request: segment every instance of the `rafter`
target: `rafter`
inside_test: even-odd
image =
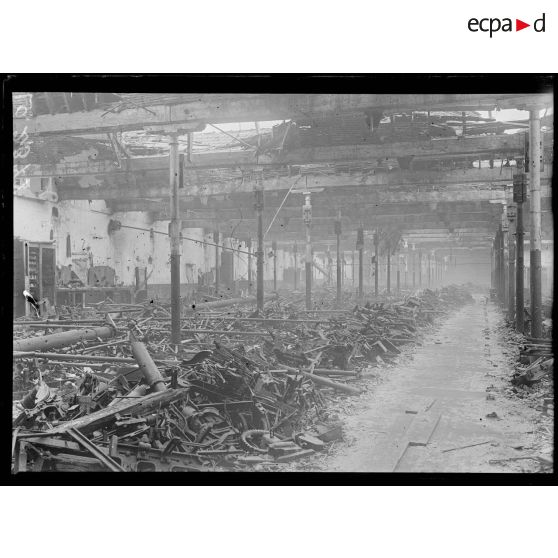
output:
[[[101,133],[117,130],[138,129],[146,127],[161,130],[174,125],[185,127],[189,126],[190,131],[196,127],[208,123],[238,122],[259,120],[264,121],[302,117],[306,119],[329,114],[340,114],[347,112],[379,110],[383,111],[406,110],[493,110],[497,108],[523,108],[552,106],[552,94],[515,95],[511,94],[382,94],[345,94],[341,95],[325,94],[193,94],[184,94],[183,102],[170,105],[158,100],[152,106],[147,102],[142,106],[111,112],[101,108],[77,113],[44,114],[30,119],[14,119],[14,129],[20,133],[26,126],[28,134],[76,134]]]

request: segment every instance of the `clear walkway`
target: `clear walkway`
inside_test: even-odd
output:
[[[384,381],[373,389],[373,393],[362,397],[359,412],[347,418],[345,430],[352,442],[341,447],[325,460],[322,470],[334,471],[397,472],[504,472],[535,471],[539,464],[530,460],[495,461],[532,455],[531,447],[534,442],[535,422],[540,415],[520,401],[506,398],[502,390],[509,387],[510,362],[512,354],[498,338],[494,328],[498,321],[498,310],[491,305],[486,306],[479,298],[475,304],[464,307],[451,315],[436,332],[428,335],[422,346],[418,346],[407,362],[386,370]]]

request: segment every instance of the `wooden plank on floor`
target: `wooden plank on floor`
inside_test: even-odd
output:
[[[373,455],[372,460],[368,463],[366,469],[373,472],[393,472],[408,447],[408,441],[406,437],[396,439],[385,437],[372,447]]]
[[[407,437],[410,445],[415,446],[426,446],[431,438],[441,418],[441,414],[437,412],[428,412],[416,417],[407,433]]]
[[[372,445],[373,457],[368,466],[370,471],[381,472],[394,472],[402,461],[409,446],[421,445],[426,446],[441,418],[441,414],[437,411],[438,405],[436,400],[422,398],[405,406],[405,411],[398,414],[392,425],[388,428],[385,435]]]

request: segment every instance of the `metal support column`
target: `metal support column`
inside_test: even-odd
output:
[[[277,242],[273,240],[272,244],[273,258],[273,289],[275,293],[277,290]]]
[[[509,223],[508,240],[508,286],[509,290],[508,295],[508,320],[513,322],[515,315],[515,224],[516,210],[515,206],[508,206],[508,219]]]
[[[248,253],[247,260],[247,265],[248,291],[251,294],[253,290],[252,285],[252,243],[250,237],[247,241],[247,249]]]
[[[418,270],[419,272],[418,277],[418,281],[419,289],[422,285],[422,253],[420,250],[418,256]]]
[[[493,242],[491,248],[491,289],[492,291],[495,287],[495,239],[493,239]]]
[[[501,256],[500,251],[500,229],[498,229],[494,238],[494,287],[496,290],[496,299],[498,302],[501,300],[500,285],[500,268],[501,270],[500,261]]]
[[[409,256],[407,251],[404,256],[404,270],[405,268],[404,275],[404,289],[407,290],[408,288],[408,262]]]
[[[170,238],[171,289],[171,343],[178,346],[181,340],[181,325],[180,321],[181,317],[180,282],[180,237],[181,223],[179,217],[179,177],[180,169],[179,162],[178,143],[176,135],[171,135],[169,142],[169,174],[170,196],[170,214],[171,218],[169,230]]]
[[[499,273],[499,300],[501,305],[505,306],[506,293],[505,290],[505,254],[504,247],[505,243],[504,238],[504,233],[502,225],[500,225],[499,234],[499,262],[500,266]]]
[[[351,262],[352,270],[352,283],[353,291],[354,293],[355,281],[355,252],[353,249],[352,254]]]
[[[503,223],[502,240],[502,256],[503,266],[502,270],[503,274],[502,278],[503,298],[502,297],[504,309],[508,310],[508,304],[509,286],[508,282],[509,276],[509,259],[508,246],[509,242],[508,229],[508,224],[507,220]]]
[[[431,286],[431,255],[429,251],[427,254],[427,285],[429,289]]]
[[[379,293],[379,232],[377,229],[374,237],[375,251],[375,296],[378,297]]]
[[[363,298],[363,262],[364,238],[364,232],[362,227],[357,230],[357,240],[356,247],[358,251],[359,255],[358,280],[358,297],[361,302]]]
[[[220,273],[219,250],[219,243],[220,235],[217,229],[213,234],[214,241],[215,245],[215,293],[218,294],[220,286]]]
[[[294,263],[294,291],[297,291],[298,285],[298,250],[297,243],[295,242],[293,247]]]
[[[306,310],[312,310],[312,261],[311,228],[311,217],[312,213],[311,200],[311,195],[309,192],[305,192],[305,203],[303,207],[303,219],[306,229],[306,256],[305,260],[306,282]]]
[[[341,266],[340,247],[341,225],[341,215],[339,211],[335,224],[336,246],[336,255],[337,259],[336,264],[336,300],[338,305],[342,304],[341,303],[341,287],[342,279]]]
[[[396,268],[396,290],[397,294],[399,294],[401,289],[399,288],[401,287],[400,280],[400,258],[399,253],[397,253],[396,258],[397,265]]]
[[[258,242],[256,256],[257,269],[256,273],[257,291],[257,311],[259,312],[263,311],[264,301],[264,256],[263,233],[263,215],[264,197],[263,190],[257,189],[255,192],[255,203],[254,207],[257,219],[257,228]]]
[[[515,302],[516,330],[522,334],[524,331],[524,235],[523,212],[523,202],[517,203],[516,228],[516,286],[515,290],[516,298]]]
[[[389,244],[387,246],[387,275],[386,279],[387,283],[387,295],[391,294],[391,248]]]
[[[539,110],[530,110],[530,129],[529,142],[530,152],[529,163],[530,185],[530,283],[531,305],[531,337],[538,338],[542,337],[542,304],[541,281],[541,248],[542,242],[541,219],[541,202],[540,181],[541,159],[541,142],[540,119]]]

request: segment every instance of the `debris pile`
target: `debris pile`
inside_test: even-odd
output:
[[[553,416],[554,408],[553,365],[554,361],[552,347],[552,340],[543,338],[539,339],[528,338],[519,347],[519,363],[511,380],[513,393],[519,397],[531,399],[533,404],[546,416]]]
[[[523,403],[539,412],[534,422],[535,432],[543,457],[537,457],[541,471],[552,471],[552,458],[554,410],[554,384],[553,369],[554,361],[553,354],[551,320],[545,320],[542,338],[532,338],[516,332],[513,328],[513,323],[508,322],[502,332],[507,340],[515,345],[514,356],[511,364],[516,368],[510,378],[506,392],[512,397],[521,399]]]
[[[448,287],[438,291],[427,291],[395,301],[356,305],[350,310],[335,309],[333,300],[321,300],[320,310],[303,310],[304,300],[279,298],[268,301],[261,316],[239,304],[217,310],[212,306],[188,310],[182,318],[182,342],[178,348],[169,343],[169,312],[158,304],[103,306],[77,317],[74,311],[63,319],[43,322],[14,321],[14,378],[13,471],[209,471],[238,470],[263,465],[274,466],[311,456],[342,437],[342,426],[331,418],[327,408],[344,397],[357,396],[366,388],[361,371],[397,356],[403,345],[415,342],[419,330],[432,324],[437,317],[473,299],[464,288]]]

